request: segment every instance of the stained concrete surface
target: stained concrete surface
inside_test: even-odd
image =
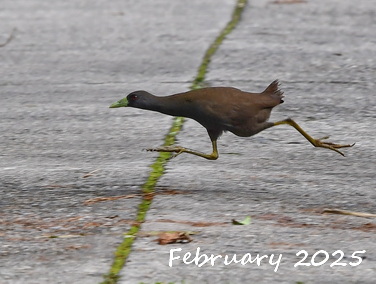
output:
[[[208,83],[213,86],[228,85],[251,91],[262,91],[273,79],[280,78],[285,95],[285,103],[273,110],[271,120],[275,121],[289,117],[293,118],[314,137],[331,136],[331,141],[342,143],[357,143],[353,148],[344,150],[346,158],[325,149],[315,149],[293,128],[282,126],[270,129],[251,138],[240,138],[226,132],[219,141],[220,158],[213,162],[182,154],[169,163],[167,172],[158,185],[181,191],[181,195],[157,197],[142,228],[144,232],[170,230],[194,231],[192,243],[160,246],[153,242],[153,236],[138,239],[123,275],[123,283],[170,281],[177,283],[307,283],[373,283],[376,273],[375,221],[371,219],[339,215],[320,214],[325,207],[376,213],[375,177],[375,112],[376,100],[374,95],[376,46],[375,35],[375,10],[368,1],[310,1],[294,4],[274,4],[270,1],[250,1],[238,27],[226,40],[211,62]],[[254,263],[225,265],[219,259],[214,266],[206,264],[201,267],[183,263],[182,258],[187,251],[192,254],[190,261],[196,254],[198,246],[202,254],[241,257],[249,252],[254,259],[257,254],[270,256],[282,254],[282,261],[276,273],[268,258],[258,266]],[[188,121],[179,137],[179,145],[210,152],[210,143],[204,129],[193,121]],[[318,251],[325,250],[331,258],[321,266],[293,266],[303,257],[295,254],[304,249],[309,253],[306,262]],[[366,250],[363,262],[357,267],[349,266],[353,252]],[[252,216],[252,223],[248,226],[232,226],[231,219],[241,220],[246,216]],[[338,250],[343,250],[345,266],[329,266],[340,256],[331,254]],[[170,249],[182,248],[182,252],[175,252],[174,257],[181,257],[169,267]],[[314,261],[323,261],[323,252]],[[136,271],[145,271],[142,275]]]
[[[134,110],[130,112],[108,109],[110,104],[136,89],[149,89],[161,95],[188,89],[207,46],[226,23],[232,11],[233,1],[209,2],[191,1],[189,5],[176,1],[84,1],[2,1],[0,15],[1,21],[0,42],[5,42],[12,30],[16,29],[13,39],[0,50],[1,121],[0,126],[0,180],[2,196],[0,203],[0,283],[100,283],[103,275],[109,271],[116,248],[134,220],[140,198],[137,194],[148,176],[153,156],[141,149],[161,144],[173,119],[158,114],[146,115],[141,111]],[[134,196],[135,198],[86,203],[94,198],[124,196]],[[83,177],[94,170],[91,176]]]
[[[324,149],[315,149],[294,130],[284,126],[268,130],[252,138],[240,138],[228,133],[219,140],[220,159],[209,161],[184,154],[170,161],[166,172],[156,187],[158,192],[173,190],[181,194],[156,196],[127,263],[121,274],[120,283],[154,283],[158,281],[184,283],[371,283],[376,275],[375,222],[371,219],[348,216],[320,214],[323,208],[334,208],[375,213],[375,98],[375,11],[371,1],[309,1],[292,4],[275,4],[271,1],[249,1],[239,26],[228,36],[211,63],[207,83],[214,86],[229,85],[251,91],[260,91],[276,78],[280,79],[286,95],[285,103],[273,110],[272,121],[291,116],[316,138],[331,134],[331,140],[340,143],[357,143],[355,147],[345,150],[346,158]],[[134,89],[144,89],[163,95],[187,90],[205,50],[229,19],[234,5],[234,1],[190,1],[189,5],[181,1],[50,2],[36,1],[3,1],[1,39],[5,40],[12,29],[17,28],[14,40],[0,49],[1,127],[1,222],[0,283],[98,283],[109,269],[115,249],[132,223],[139,201],[138,193],[157,154],[141,151],[147,147],[160,145],[171,124],[171,118],[160,114],[133,109],[109,110],[108,105]],[[266,261],[260,265],[222,264],[197,266],[175,261],[168,267],[170,249],[182,248],[181,257],[187,252],[195,253],[199,246],[206,255],[284,255],[278,271]],[[293,267],[300,258],[295,253],[305,249],[311,256],[319,250],[344,252],[344,266],[329,267],[336,257],[319,267]],[[196,149],[210,151],[210,144],[205,129],[189,119],[178,136],[179,144]],[[195,232],[192,243],[159,246],[150,231],[183,230]],[[362,263],[355,267],[350,266],[352,252],[366,250]],[[136,195],[134,198],[87,203],[91,198]],[[232,226],[231,219],[240,220],[249,215],[253,222],[248,226]],[[98,169],[86,179],[82,176]]]

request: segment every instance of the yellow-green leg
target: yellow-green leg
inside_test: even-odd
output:
[[[217,142],[215,139],[212,143],[213,150],[211,154],[207,154],[189,149],[179,146],[166,146],[155,148],[145,149],[148,151],[167,152],[172,152],[177,153],[172,157],[176,157],[182,153],[186,153],[195,155],[201,157],[211,160],[216,160],[219,156],[217,148]]]
[[[274,126],[285,124],[289,125],[293,127],[307,139],[313,146],[318,147],[326,148],[335,151],[343,156],[345,156],[342,152],[338,150],[340,148],[351,147],[355,145],[355,143],[350,145],[351,144],[340,145],[342,144],[337,144],[329,142],[323,142],[322,140],[329,138],[330,137],[324,137],[320,139],[315,139],[312,137],[307,133],[293,120],[289,118],[284,120],[280,121],[274,123]]]

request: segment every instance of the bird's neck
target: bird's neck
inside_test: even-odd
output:
[[[160,97],[154,96],[153,101],[153,103],[150,109],[151,110],[159,112],[165,114],[173,116],[184,116],[184,111],[183,107],[181,103],[175,96],[168,96]]]

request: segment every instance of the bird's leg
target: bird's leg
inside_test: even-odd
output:
[[[199,152],[189,149],[179,146],[162,146],[162,147],[146,149],[147,151],[166,152],[172,152],[177,153],[172,157],[176,157],[182,153],[188,153],[211,160],[215,160],[218,158],[217,141],[213,139],[212,143],[213,151],[211,154],[207,154]]]
[[[332,143],[330,142],[323,142],[322,140],[329,138],[328,136],[320,139],[315,139],[305,132],[295,121],[290,118],[280,121],[274,123],[274,126],[285,124],[289,125],[293,127],[307,139],[313,146],[318,147],[326,148],[335,151],[343,156],[345,155],[342,152],[338,150],[340,148],[351,147],[355,145],[356,144],[344,144],[346,145]]]

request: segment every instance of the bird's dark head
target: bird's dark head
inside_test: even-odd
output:
[[[110,105],[110,108],[129,107],[141,108],[145,108],[149,105],[150,101],[154,96],[151,94],[145,91],[139,90],[141,91],[136,91],[131,93],[126,97]]]

